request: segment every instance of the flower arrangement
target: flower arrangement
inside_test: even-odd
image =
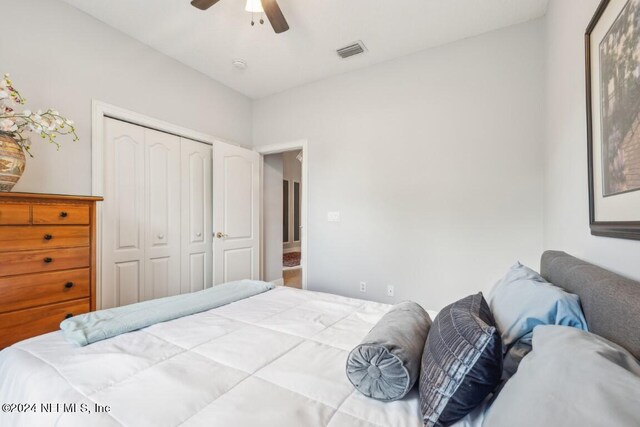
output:
[[[42,139],[55,145],[59,150],[60,146],[56,137],[71,135],[74,142],[79,139],[74,128],[74,122],[62,116],[55,109],[48,109],[45,113],[40,110],[33,112],[27,109],[20,112],[15,111],[14,107],[26,104],[26,99],[13,87],[9,74],[5,74],[0,83],[0,132],[13,138],[18,145],[32,157],[30,150],[31,143],[28,133],[39,134]]]

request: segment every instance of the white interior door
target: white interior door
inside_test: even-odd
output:
[[[104,201],[102,205],[102,269],[101,308],[110,308],[137,302],[141,300],[145,273],[145,239],[143,223],[145,208],[145,186],[144,163],[145,139],[144,128],[109,118],[104,118],[104,175]]]
[[[213,285],[212,270],[212,174],[212,148],[208,145],[183,138],[181,138],[181,199],[181,238],[182,242],[181,257],[181,293],[200,291]]]
[[[146,177],[145,181],[146,211],[145,220],[146,240],[145,262],[146,266],[144,293],[145,300],[180,294],[180,228],[180,138],[173,135],[145,128],[145,165]]]
[[[213,203],[214,215],[213,219],[214,243],[214,283],[218,284],[241,279],[259,279],[260,253],[260,155],[250,150],[224,143],[216,142],[213,146]]]

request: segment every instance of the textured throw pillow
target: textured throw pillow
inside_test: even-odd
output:
[[[625,349],[599,336],[570,327],[558,326],[537,326],[533,334],[533,350],[521,363],[517,372],[506,384],[486,414],[484,425],[493,427],[588,426],[640,426],[640,363]]]
[[[502,343],[489,307],[482,294],[478,293],[465,298],[444,308],[435,319],[428,335],[422,358],[422,368],[419,385],[421,409],[425,426],[448,426],[461,419],[479,405],[499,385],[502,372]]]
[[[587,330],[587,323],[581,308],[578,296],[566,292],[560,288],[549,283],[537,273],[524,265],[517,262],[493,288],[488,297],[488,302],[494,317],[503,342],[506,363],[505,368],[507,377],[514,373],[520,360],[527,354],[531,347],[531,338],[534,327],[541,325],[559,325],[570,326],[583,330]]]
[[[347,359],[346,372],[348,378],[357,390],[367,396],[378,400],[389,401],[401,399],[411,390],[419,376],[421,356],[431,323],[430,317],[421,306],[413,302],[403,302],[394,306],[389,312],[385,314],[358,346],[351,351]]]

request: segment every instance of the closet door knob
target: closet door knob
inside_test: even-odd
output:
[[[73,313],[68,313],[67,315],[66,313],[65,319],[69,319],[69,318],[73,317]]]
[[[164,234],[159,234],[157,235],[158,239],[162,240],[163,238],[164,240]]]
[[[65,218],[69,215],[68,214],[66,211],[61,211],[60,213],[60,217]]]
[[[45,240],[50,240],[54,237],[50,234],[45,234],[44,237]]]
[[[54,260],[53,259],[49,257],[46,257],[42,260],[46,263],[50,263]]]
[[[202,235],[202,233],[201,232],[197,232],[196,235],[196,237],[201,237]]]
[[[74,285],[74,283],[72,282],[68,282],[64,285],[65,287],[65,288],[69,289],[73,287]]]

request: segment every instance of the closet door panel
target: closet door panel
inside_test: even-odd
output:
[[[189,261],[188,272],[189,288],[188,292],[196,292],[212,285],[206,281],[207,274],[206,261],[209,257],[204,253],[195,253],[189,255]]]
[[[181,243],[181,260],[182,264],[181,273],[181,288],[183,293],[197,291],[212,286],[212,214],[211,210],[212,156],[212,148],[208,145],[183,138],[181,138],[181,198],[181,218],[182,224]]]
[[[131,261],[129,262],[123,262],[115,264],[115,283],[116,299],[113,307],[131,304],[139,302],[140,277],[142,276],[140,269],[141,263],[138,261]]]
[[[262,160],[259,154],[253,151],[221,142],[215,142],[213,155],[214,175],[213,201],[214,211],[214,231],[216,235],[214,242],[214,282],[218,284],[239,279],[259,279],[260,271],[260,169]]]
[[[165,297],[180,294],[180,137],[145,128],[145,194],[146,198],[145,209],[145,221],[144,226],[146,231],[144,300]]]
[[[139,301],[142,296],[141,284],[144,280],[144,269],[140,267],[144,262],[144,238],[143,227],[145,203],[144,146],[144,129],[138,126],[108,118],[104,118],[104,139],[105,175],[104,196],[105,200],[102,204],[102,278],[101,296],[102,308],[110,308]]]

